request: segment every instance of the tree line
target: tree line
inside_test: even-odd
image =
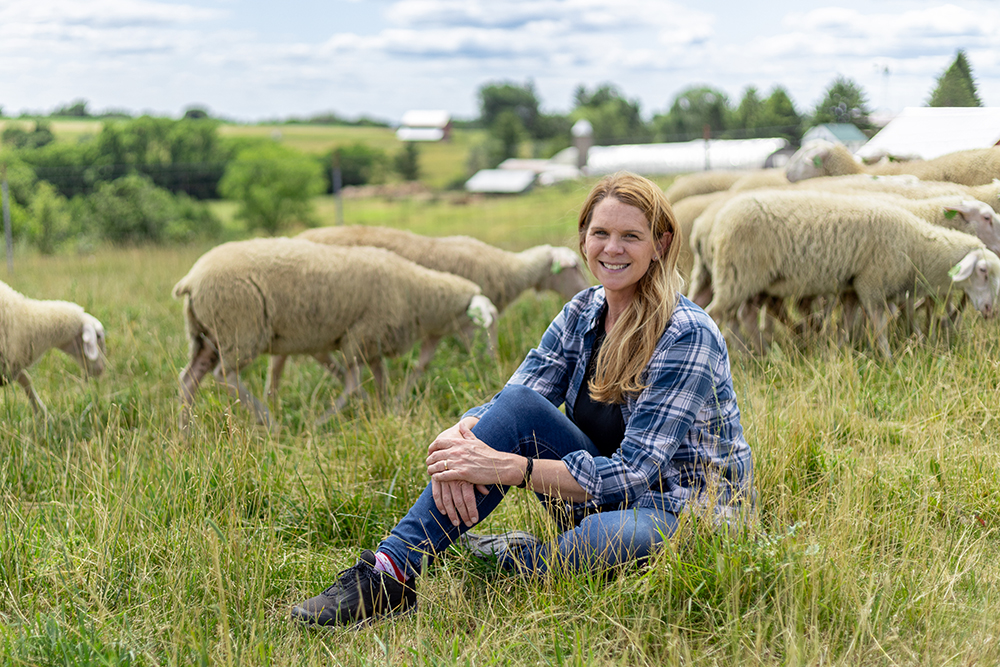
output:
[[[753,84],[745,88],[739,101],[735,103],[721,90],[707,85],[692,86],[680,92],[672,101],[667,111],[644,120],[638,100],[630,99],[611,83],[600,84],[591,90],[581,85],[575,91],[572,110],[567,114],[546,114],[540,111],[540,102],[532,82],[520,83],[505,81],[488,83],[479,89],[480,114],[477,124],[489,130],[489,139],[475,158],[486,167],[522,153],[525,142],[530,142],[532,155],[547,157],[571,144],[570,129],[577,120],[586,119],[592,124],[595,145],[686,141],[708,137],[715,139],[736,139],[782,137],[797,146],[807,128],[824,123],[845,123],[855,125],[869,137],[878,129],[872,124],[868,96],[862,87],[850,78],[838,75],[830,82],[821,98],[811,110],[798,109],[785,88],[778,84],[764,94]],[[927,102],[928,106],[982,106],[967,57],[960,49],[954,61],[937,79]]]
[[[15,238],[49,253],[70,242],[80,248],[103,241],[116,243],[179,242],[220,235],[222,226],[203,201],[222,197],[239,202],[237,216],[248,228],[274,233],[294,220],[309,222],[309,198],[333,188],[330,166],[336,163],[343,186],[385,181],[393,176],[414,181],[420,178],[419,148],[408,142],[394,155],[361,142],[338,147],[321,156],[309,156],[268,139],[224,138],[217,132],[221,122],[199,108],[189,108],[180,120],[106,112],[99,133],[76,142],[55,141],[49,120],[42,118],[29,122],[8,122],[0,136],[0,163],[4,166],[11,196],[10,208]],[[795,146],[808,126],[823,123],[851,123],[870,135],[874,131],[866,93],[855,81],[837,75],[811,112],[800,112],[783,87],[777,85],[765,94],[749,85],[736,105],[721,90],[708,86],[693,86],[676,95],[666,112],[645,120],[638,101],[629,99],[611,83],[575,89],[573,110],[565,114],[544,114],[532,82],[491,81],[478,89],[480,117],[456,125],[486,129],[484,140],[470,151],[468,173],[519,155],[550,156],[571,144],[570,127],[581,118],[591,122],[596,145],[717,138],[785,137]],[[927,104],[933,106],[982,106],[965,52],[959,51],[953,63],[939,76]],[[368,125],[379,123],[364,117],[352,122],[330,113],[286,121]],[[85,102],[78,101],[55,110],[54,116],[91,117]]]

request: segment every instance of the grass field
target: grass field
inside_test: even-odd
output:
[[[893,340],[894,360],[882,360],[865,345],[843,349],[821,340],[802,347],[785,340],[768,360],[734,356],[733,371],[747,437],[755,453],[760,526],[745,535],[723,538],[689,522],[651,564],[611,579],[565,574],[531,582],[502,573],[456,549],[443,555],[419,581],[416,614],[355,630],[310,631],[288,623],[288,606],[317,592],[389,530],[426,483],[422,460],[433,436],[500,387],[561,306],[553,295],[524,295],[501,317],[499,358],[491,361],[480,340],[472,354],[446,340],[417,388],[396,403],[355,402],[325,427],[312,426],[340,386],[309,360],[293,360],[286,371],[273,435],[259,428],[208,380],[197,397],[194,435],[186,440],[177,433],[177,375],[187,360],[180,305],[169,290],[207,247],[106,249],[84,256],[18,255],[10,285],[34,297],[76,300],[103,321],[108,331],[108,370],[96,381],[85,382],[69,357],[50,351],[31,373],[53,416],[48,423],[35,419],[19,387],[0,388],[0,663],[18,665],[327,665],[331,664],[784,665],[968,665],[1000,662],[1000,431],[995,417],[1000,389],[997,325],[966,313],[960,334],[951,343]],[[573,243],[576,213],[588,185],[576,183],[516,198],[344,201],[347,222],[393,224],[428,233],[467,233],[515,250],[540,242]],[[483,528],[553,532],[532,496],[516,490]],[[414,353],[390,363],[391,383],[399,387],[416,358]],[[266,360],[258,359],[243,375],[258,395],[265,381]],[[320,221],[332,221],[333,204],[321,202]]]

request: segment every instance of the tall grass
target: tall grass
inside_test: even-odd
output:
[[[18,387],[4,387],[0,398],[0,663],[17,665],[292,664],[564,664],[568,665],[795,664],[994,664],[999,660],[1000,576],[997,529],[1000,518],[1000,440],[996,420],[1000,373],[996,324],[966,314],[960,334],[949,344],[895,338],[891,362],[862,345],[844,350],[820,341],[803,348],[785,340],[767,360],[734,355],[733,368],[747,437],[755,452],[759,523],[748,534],[723,536],[689,522],[649,565],[610,578],[564,574],[533,581],[502,573],[456,549],[444,554],[418,582],[418,613],[356,630],[313,631],[289,624],[288,606],[318,591],[389,530],[426,484],[422,461],[433,435],[499,388],[561,306],[554,295],[525,295],[501,317],[501,347],[494,361],[479,340],[471,354],[454,341],[445,341],[423,379],[399,401],[358,400],[321,429],[312,425],[341,387],[310,359],[290,362],[275,412],[280,431],[267,433],[208,380],[197,397],[193,436],[184,440],[177,431],[177,375],[187,359],[180,307],[169,291],[206,247],[104,249],[90,256],[17,256],[11,286],[35,297],[74,299],[103,321],[108,331],[108,369],[103,377],[86,383],[68,357],[51,351],[31,372],[53,416],[47,423],[36,419]],[[426,233],[467,233],[515,250],[539,242],[573,243],[576,210],[587,187],[578,183],[516,199],[413,202],[345,202],[348,221],[401,225]],[[554,530],[532,496],[518,490],[487,521],[484,530],[527,528],[551,537]],[[392,385],[399,388],[415,362],[414,353],[389,362]],[[243,375],[255,392],[263,393],[266,359],[258,359]]]

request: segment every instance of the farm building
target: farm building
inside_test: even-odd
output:
[[[801,143],[805,144],[812,141],[822,140],[837,144],[842,144],[852,152],[856,151],[868,141],[868,137],[854,125],[849,123],[826,123],[812,127],[803,135]]]
[[[609,146],[595,146],[589,149],[586,168],[586,172],[591,175],[601,175],[623,170],[627,170],[646,175],[682,173],[713,169],[750,169],[763,168],[770,155],[789,146],[787,140],[780,138],[764,138],[743,140],[694,140],[687,142]]]
[[[449,141],[452,126],[450,115],[447,111],[439,110],[412,110],[404,113],[401,124],[396,133],[397,138],[402,141]]]
[[[1000,107],[907,107],[861,148],[855,152],[861,158],[874,158],[884,155],[930,159],[955,151],[990,147],[1000,143]]]

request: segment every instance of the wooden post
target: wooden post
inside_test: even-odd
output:
[[[0,191],[2,191],[2,210],[4,225],[4,233],[5,237],[7,266],[8,274],[13,274],[13,251],[12,228],[9,199],[9,189],[7,177],[7,167],[5,163],[0,166]]]
[[[334,152],[333,156],[332,179],[333,194],[335,199],[335,225],[344,225],[343,212],[343,206],[341,190],[342,190],[342,175],[340,163],[340,157],[338,153]]]

